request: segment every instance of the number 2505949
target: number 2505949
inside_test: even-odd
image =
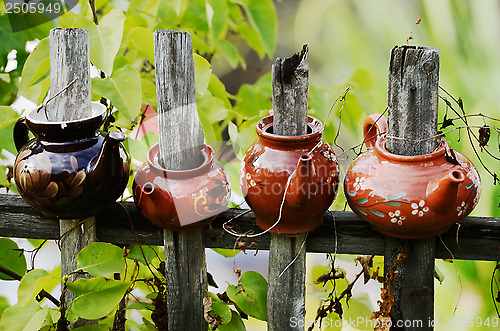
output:
[[[6,14],[26,14],[30,13],[33,14],[38,13],[42,14],[49,13],[53,13],[57,14],[63,11],[63,7],[61,3],[55,2],[50,2],[46,3],[29,1],[31,2],[15,1],[7,1],[5,3]]]

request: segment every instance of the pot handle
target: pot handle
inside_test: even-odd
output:
[[[21,117],[16,123],[13,130],[13,137],[16,148],[18,152],[20,151],[23,146],[27,144],[29,140],[29,136],[28,134],[29,130],[26,124],[25,118]]]
[[[369,149],[374,147],[378,136],[383,133],[387,133],[387,118],[380,114],[371,114],[365,118],[363,125],[363,130],[364,142],[367,148]]]

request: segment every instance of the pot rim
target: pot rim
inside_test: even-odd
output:
[[[273,125],[273,115],[269,115],[259,120],[256,126],[256,130],[259,137],[267,139],[273,141],[281,143],[293,143],[308,142],[312,140],[317,140],[323,135],[324,129],[323,123],[319,120],[311,116],[308,116],[308,127],[312,132],[302,135],[294,136],[282,135],[278,135],[273,133],[267,132]]]
[[[394,154],[388,151],[385,146],[387,139],[386,134],[380,136],[377,140],[375,144],[375,151],[380,155],[387,159],[399,162],[417,162],[433,160],[442,156],[445,154],[445,148],[448,146],[446,141],[443,137],[438,140],[439,146],[436,150],[432,152],[427,154],[417,155],[402,155]]]
[[[25,117],[26,121],[35,125],[40,125],[63,126],[89,121],[96,119],[101,118],[101,124],[104,119],[106,115],[107,109],[105,106],[99,103],[92,102],[91,105],[92,111],[92,115],[88,117],[83,118],[69,121],[50,121],[46,119],[41,120],[37,118],[37,114],[41,113],[41,110],[37,111],[37,108],[29,112]]]
[[[204,144],[200,152],[204,158],[204,162],[199,166],[195,168],[191,169],[181,170],[168,170],[160,166],[158,162],[159,147],[159,143],[155,143],[149,150],[147,154],[147,162],[153,172],[165,178],[172,179],[187,179],[196,177],[205,173],[209,171],[212,165],[214,156],[214,151],[212,147],[208,144]]]

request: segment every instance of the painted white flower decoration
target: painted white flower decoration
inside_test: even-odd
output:
[[[356,177],[354,184],[354,187],[356,191],[365,189],[364,188],[364,183],[365,177]]]
[[[478,193],[476,191],[476,194],[473,200],[473,206],[476,206],[479,200],[479,196],[480,197]]]
[[[402,225],[402,221],[406,218],[403,216],[401,216],[401,214],[400,210],[396,210],[394,213],[390,212],[388,213],[391,218],[391,222],[393,223],[397,223],[398,225]]]
[[[465,213],[465,212],[468,207],[468,205],[466,205],[465,201],[463,201],[460,206],[457,207],[458,216],[460,216]]]
[[[425,201],[423,200],[419,200],[421,201],[417,204],[418,203],[412,203],[411,206],[413,209],[412,211],[412,215],[414,215],[418,214],[419,217],[422,217],[424,213],[429,211],[429,209],[428,207],[424,207],[425,203]]]

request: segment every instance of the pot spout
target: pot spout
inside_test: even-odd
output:
[[[430,181],[427,187],[427,202],[429,207],[437,213],[445,215],[455,208],[459,184],[463,182],[465,178],[464,171],[459,168],[457,169],[453,169],[440,179]]]
[[[113,130],[108,133],[101,147],[99,154],[90,161],[87,167],[88,180],[96,184],[103,183],[116,180],[117,176],[121,178],[120,182],[126,178],[124,178],[123,169],[124,165],[120,157],[120,143],[125,139],[125,135],[121,132],[117,130]]]
[[[296,210],[304,210],[309,206],[315,197],[318,190],[318,183],[313,183],[314,169],[312,162],[312,156],[307,154],[300,155],[297,168],[289,180],[288,189],[287,187],[285,200],[288,206]]]
[[[147,182],[142,185],[135,186],[134,191],[134,197],[135,203],[142,213],[146,217],[155,223],[161,223],[171,218],[174,206],[172,198],[169,192],[162,190],[151,182]]]

